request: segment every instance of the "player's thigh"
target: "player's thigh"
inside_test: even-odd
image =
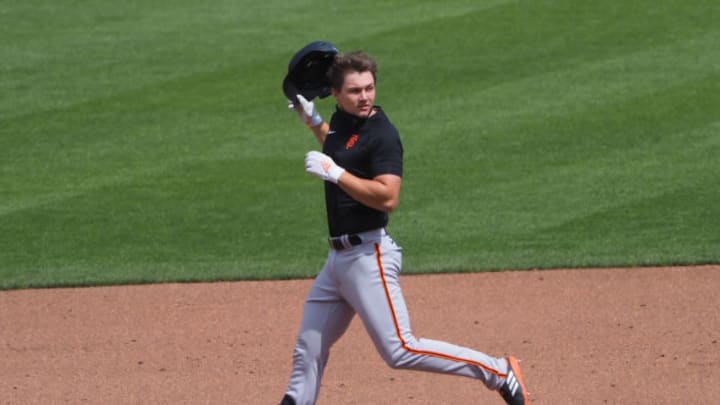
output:
[[[309,291],[304,304],[300,335],[313,336],[321,336],[326,340],[335,341],[347,328],[355,312],[342,296],[333,277],[330,269],[326,265],[316,277]]]
[[[362,321],[367,331],[380,353],[392,351],[395,345],[400,344],[399,336],[410,330],[406,306],[398,281],[400,257],[400,250],[376,248],[372,246],[373,250],[356,255],[347,266],[343,266],[341,289],[343,296],[358,314]]]

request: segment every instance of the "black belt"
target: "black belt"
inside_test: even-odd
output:
[[[327,239],[331,247],[337,250],[343,250],[355,246],[362,244],[362,240],[360,236],[356,234],[351,234],[347,235],[343,235],[338,237],[332,237]]]

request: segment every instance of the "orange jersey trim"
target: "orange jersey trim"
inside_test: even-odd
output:
[[[413,354],[429,356],[476,366],[484,370],[501,378],[506,378],[507,374],[498,371],[484,364],[472,360],[460,358],[441,353],[423,350],[414,349],[408,346],[401,333],[394,306],[392,301],[387,283],[385,277],[381,257],[382,255],[380,249],[379,244],[375,243],[375,252],[379,273],[382,283],[389,308],[392,316],[396,334],[401,344],[401,347],[406,351]]]

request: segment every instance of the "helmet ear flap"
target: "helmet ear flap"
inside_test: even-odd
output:
[[[331,94],[331,85],[327,74],[338,52],[337,48],[331,42],[320,41],[316,41],[307,45],[297,52],[290,61],[288,67],[288,72],[283,81],[283,92],[288,99],[297,104],[297,95],[300,94],[308,100],[314,99],[315,97],[324,98]]]

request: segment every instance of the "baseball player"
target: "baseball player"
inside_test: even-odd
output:
[[[403,168],[403,149],[398,132],[381,107],[375,104],[377,63],[364,52],[339,53],[330,43],[316,42],[295,54],[283,87],[291,106],[308,126],[322,146],[322,151],[309,151],[305,158],[305,172],[323,180],[329,235],[329,251],[326,262],[314,281],[305,302],[302,319],[293,354],[293,365],[287,390],[280,405],[313,405],[316,401],[331,346],[343,335],[355,314],[359,316],[378,353],[391,368],[420,370],[468,377],[480,380],[487,388],[498,391],[507,404],[524,405],[529,403],[518,362],[514,357],[498,358],[470,349],[439,341],[415,337],[412,332],[407,308],[399,283],[403,250],[386,232],[389,216],[398,206]],[[336,102],[336,109],[329,124],[322,120],[311,99],[327,93],[326,84]],[[326,73],[303,81],[293,69],[317,69]]]

